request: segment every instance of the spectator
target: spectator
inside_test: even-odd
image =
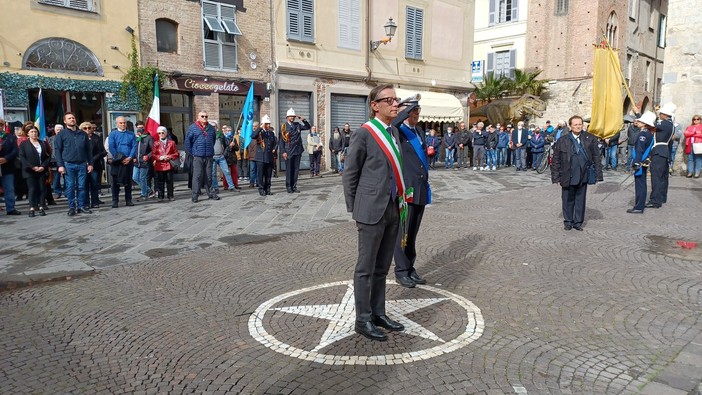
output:
[[[496,151],[499,140],[499,136],[497,135],[495,127],[492,125],[488,125],[488,132],[485,137],[485,142],[486,164],[485,170],[493,170],[493,171],[497,169],[497,153]]]
[[[238,156],[240,152],[238,142],[235,138],[232,128],[226,125],[223,128],[224,135],[227,145],[225,156],[226,162],[230,172],[231,178],[233,184],[229,184],[223,175],[222,179],[225,189],[235,190],[240,191],[241,189],[238,182],[239,178],[237,165],[238,161]]]
[[[91,213],[85,188],[87,174],[93,171],[92,160],[92,149],[90,142],[86,133],[78,128],[76,119],[74,113],[68,112],[64,116],[64,122],[66,127],[57,137],[55,141],[57,163],[59,167],[59,173],[65,174],[65,187],[64,191],[67,198],[69,207],[68,216],[73,216],[77,213]]]
[[[145,130],[143,124],[140,120],[136,125],[136,131],[137,151],[135,159],[135,164],[133,176],[134,182],[138,183],[140,187],[140,201],[147,201],[152,193],[149,183],[149,179],[148,175],[150,166],[149,165],[153,144],[153,140],[150,134]]]
[[[212,173],[213,165],[214,145],[216,137],[216,130],[214,126],[208,122],[208,113],[202,110],[198,115],[198,119],[188,127],[185,139],[185,148],[187,153],[193,157],[193,171],[191,195],[191,201],[196,204],[199,200],[199,191],[204,187],[209,198],[215,200],[221,200],[212,187]]]
[[[175,169],[171,161],[177,160],[180,154],[177,149],[175,142],[167,137],[167,129],[161,125],[157,130],[159,140],[154,142],[151,154],[151,160],[153,160],[159,201],[164,199],[165,191],[167,191],[167,197],[169,201],[174,200],[173,174]]]
[[[536,170],[542,160],[544,154],[545,148],[545,138],[541,131],[540,127],[536,127],[534,131],[534,135],[530,137],[531,150],[533,156],[532,169]]]
[[[331,154],[331,167],[334,174],[339,174],[340,164],[340,156],[343,150],[344,140],[338,127],[334,127],[332,135],[330,139],[329,147]]]
[[[426,139],[426,143],[428,155],[430,169],[434,169],[439,155],[441,144],[441,140],[436,134],[436,130],[430,128],[429,135]],[[432,149],[428,148],[432,146]]]
[[[248,181],[250,169],[249,170],[250,162],[249,157],[249,152],[241,136],[241,127],[239,127],[236,133],[234,138],[239,148],[239,151],[237,151],[237,159],[238,181]],[[258,126],[258,122],[254,122],[253,127],[255,131]]]
[[[55,153],[55,148],[54,143],[56,136],[65,128],[60,124],[56,124],[53,129],[53,131],[48,138],[49,145],[51,149],[52,160],[51,163],[51,171],[54,172],[51,185],[52,193],[56,195],[51,197],[58,199],[63,193],[63,184],[61,181],[63,177],[58,171],[58,167],[56,162]],[[49,201],[50,206],[52,202],[53,201]]]
[[[351,131],[349,123],[345,123],[343,128],[342,131],[343,141],[344,139],[342,153],[344,157],[345,158],[348,153],[348,148],[350,143],[350,139]],[[342,173],[345,167],[345,161],[340,160],[340,167],[339,172]]]
[[[137,141],[134,133],[127,130],[127,122],[125,118],[120,116],[116,120],[117,128],[111,131],[108,137],[109,143],[109,153],[112,158],[108,163],[110,163],[110,172],[112,176],[111,188],[112,202],[112,208],[117,208],[118,206],[120,188],[124,186],[125,202],[126,206],[134,206],[132,199],[132,190],[131,177],[134,164],[133,160],[137,153]]]
[[[478,122],[477,127],[472,134],[473,158],[472,162],[473,166],[473,170],[486,170],[486,167],[482,166],[484,161],[485,149],[486,136],[483,130],[484,126],[484,122]]]
[[[458,132],[456,133],[457,145],[457,169],[462,167],[467,168],[471,160],[470,157],[470,150],[472,138],[472,133],[468,130],[466,128],[465,122],[460,122]]]
[[[4,119],[0,118],[0,180],[4,193],[6,215],[21,215],[21,212],[15,209],[15,200],[14,179],[16,170],[15,161],[17,160],[19,153],[16,136],[12,133],[6,132],[6,124]]]
[[[320,137],[317,133],[317,129],[316,126],[312,126],[309,133],[307,137],[307,152],[309,156],[310,166],[310,177],[320,176],[321,157],[323,150],[323,146],[321,143]]]
[[[622,132],[617,132],[614,136],[604,139],[605,149],[606,147],[605,164],[605,170],[612,170],[616,171],[618,163],[618,155],[619,139]]]
[[[685,152],[688,156],[687,167],[687,176],[688,178],[692,177],[699,178],[702,171],[702,151],[695,152],[694,147],[695,144],[702,145],[702,117],[699,115],[694,115],[692,119],[692,124],[688,126],[684,133],[685,141]]]
[[[498,141],[496,149],[497,159],[497,167],[504,167],[506,164],[507,154],[509,143],[510,138],[510,134],[506,130],[505,126],[500,126],[498,134]]]
[[[222,131],[216,131],[216,138],[214,144],[214,151],[212,167],[212,186],[216,194],[219,193],[219,188],[218,179],[216,175],[218,167],[222,173],[226,185],[231,186],[228,190],[231,191],[235,191],[234,183],[228,162],[233,155],[229,142],[224,133],[230,128],[226,125],[223,124]]]
[[[448,169],[450,168],[455,170],[454,167],[454,157],[456,146],[457,141],[456,136],[453,132],[453,128],[448,126],[446,136],[444,137],[443,142],[445,149],[445,168]]]
[[[39,140],[39,132],[34,125],[30,125],[25,128],[28,138],[19,145],[19,156],[21,164],[21,170],[28,189],[29,211],[29,217],[34,217],[37,210],[41,216],[46,216],[45,211],[46,207],[40,205],[45,201],[47,190],[46,179],[48,172],[51,155],[48,143]]]
[[[88,199],[91,208],[98,208],[101,203],[99,196],[99,192],[102,178],[102,174],[104,170],[104,159],[107,155],[102,140],[98,135],[94,133],[96,126],[88,122],[84,122],[80,125],[80,129],[87,133],[91,147],[93,162],[93,171],[88,174],[86,178],[86,192],[88,196],[87,201]]]
[[[516,167],[516,171],[526,171],[526,147],[528,140],[528,131],[524,127],[524,122],[520,121],[519,120],[517,128],[512,131],[512,136],[510,146],[514,152],[513,151],[514,162]]]

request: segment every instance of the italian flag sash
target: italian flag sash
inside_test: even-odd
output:
[[[413,187],[406,191],[404,180],[402,174],[402,159],[399,151],[391,136],[377,119],[372,119],[364,124],[363,127],[368,130],[388,159],[391,165],[396,184],[397,190],[398,204],[400,211],[400,218],[401,224],[404,224],[408,213],[407,203],[413,201]]]

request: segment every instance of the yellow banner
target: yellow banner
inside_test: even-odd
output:
[[[587,131],[600,138],[609,138],[621,130],[623,122],[623,104],[622,85],[623,81],[618,57],[610,47],[602,48],[596,46],[594,59],[593,92],[591,120]]]

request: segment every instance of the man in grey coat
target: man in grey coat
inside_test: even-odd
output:
[[[385,285],[399,228],[398,191],[402,181],[394,178],[393,165],[396,159],[389,155],[396,151],[399,140],[398,130],[391,126],[391,121],[396,117],[399,102],[392,84],[381,84],[371,90],[369,97],[370,109],[374,119],[368,122],[352,134],[342,179],[347,209],[356,222],[358,230],[358,257],[354,277],[354,290],[356,317],[355,331],[372,340],[383,341],[387,340],[387,336],[378,326],[391,331],[404,331],[403,325],[388,318],[385,312]],[[382,150],[381,145],[390,149]]]

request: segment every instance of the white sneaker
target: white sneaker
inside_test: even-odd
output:
[[[495,171],[496,169],[495,165],[494,167],[493,165],[492,170]]]
[[[472,170],[475,171],[478,169],[475,167],[473,167]]]
[[[484,170],[482,171],[487,170],[487,168],[485,165],[484,168],[483,166],[481,170]]]

